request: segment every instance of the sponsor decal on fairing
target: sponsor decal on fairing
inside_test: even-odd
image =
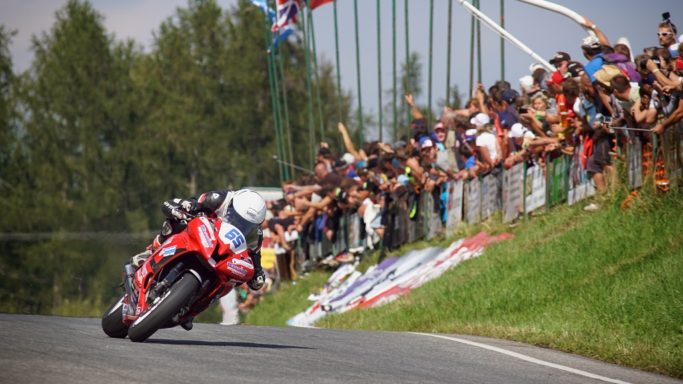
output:
[[[242,277],[246,276],[247,272],[244,268],[233,263],[229,262],[225,265],[230,271],[239,276]]]
[[[163,248],[160,253],[161,253],[162,257],[168,257],[174,255],[177,247],[174,245],[166,248]]]

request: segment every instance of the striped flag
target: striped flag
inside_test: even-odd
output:
[[[308,0],[309,6],[311,10],[313,10],[318,7],[325,4],[330,3],[334,0]]]
[[[272,31],[275,32],[279,30],[290,23],[296,23],[296,15],[298,14],[300,7],[300,0],[277,0],[277,16],[275,22],[272,27]]]

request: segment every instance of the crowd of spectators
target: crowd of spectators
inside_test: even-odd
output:
[[[362,220],[367,248],[375,248],[384,237],[388,212],[397,208],[405,209],[412,220],[417,216],[419,194],[432,194],[437,203],[434,209],[446,223],[448,189],[444,183],[450,180],[466,180],[507,169],[522,162],[543,168],[549,160],[565,155],[578,156],[599,194],[607,189],[613,174],[612,161],[617,148],[637,136],[647,146],[655,134],[661,134],[683,117],[683,59],[677,54],[683,47],[676,38],[678,31],[667,15],[657,29],[658,45],[635,52],[624,37],[612,45],[601,29],[585,18],[584,26],[593,32],[580,43],[584,58],[574,58],[560,50],[549,61],[556,70],[550,71],[540,64],[532,64],[529,75],[520,78],[518,90],[507,81],[499,81],[487,88],[480,84],[463,109],[444,108],[438,120],[431,127],[409,93],[404,100],[411,109],[410,135],[392,143],[372,141],[357,149],[344,125],[339,123],[338,129],[346,151],[337,154],[325,143],[320,144],[313,174],[306,174],[283,184],[284,199],[270,203],[272,215],[266,223],[279,252],[289,256],[291,271],[281,271],[285,276],[294,277],[294,241],[313,242],[326,238],[333,242],[339,234],[340,219],[345,212],[356,212]],[[584,207],[588,210],[600,209],[596,204]]]

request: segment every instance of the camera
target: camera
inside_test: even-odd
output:
[[[521,106],[523,107],[520,107],[518,111],[520,115],[521,114],[526,114],[528,112],[528,108],[525,106]]]
[[[647,60],[642,60],[637,64],[639,65],[639,69],[643,71],[647,71]],[[654,64],[658,67],[660,66],[661,62],[660,58],[657,56],[652,56],[650,59],[652,60]]]
[[[664,22],[668,22],[670,19],[670,14],[669,12],[666,12],[662,13],[662,18]]]
[[[595,123],[602,125],[607,125],[611,124],[612,121],[612,117],[610,116],[605,116],[599,113],[595,115]]]

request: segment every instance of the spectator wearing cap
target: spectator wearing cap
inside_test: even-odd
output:
[[[445,143],[447,134],[445,125],[439,120],[435,125],[432,133],[430,137],[432,141],[436,146],[439,151],[445,150]]]
[[[480,160],[484,166],[483,172],[489,171],[500,163],[502,153],[499,142],[496,137],[492,132],[493,128],[493,124],[487,123],[477,128],[477,137],[475,142],[478,149],[479,157]]]
[[[481,166],[481,162],[477,160],[478,148],[476,147],[477,131],[475,128],[466,130],[464,137],[465,139],[458,153],[461,157],[464,165],[455,177],[457,179],[463,179],[476,177],[477,172]]]
[[[508,137],[513,140],[513,146],[511,154],[504,160],[504,166],[507,170],[516,164],[521,162],[528,158],[530,153],[530,148],[532,141],[536,139],[536,136],[527,128],[520,123],[515,123],[508,134]]]
[[[545,90],[547,86],[546,82],[546,78],[548,74],[547,70],[542,64],[538,63],[534,63],[530,65],[529,70],[531,74],[533,80],[533,84],[530,93],[532,93]]]
[[[519,117],[517,113],[516,101],[519,95],[517,91],[510,89],[505,89],[505,90],[496,95],[497,94],[492,95],[493,103],[497,116],[495,137],[499,144],[500,152],[498,152],[502,157],[506,157],[509,152],[509,145],[506,133],[510,130],[511,126],[519,121]]]
[[[568,69],[567,73],[570,75],[568,76],[577,80],[585,73],[584,66],[580,63],[576,61],[571,61],[568,65]]]
[[[584,69],[592,82],[596,82],[595,73],[602,68],[604,61],[603,55],[600,43],[596,37],[591,35],[583,39],[581,46],[584,57],[589,61],[584,65]]]
[[[566,52],[558,51],[548,62],[553,65],[562,76],[564,77],[568,71],[568,65],[571,59],[570,55]]]
[[[518,117],[516,111],[516,100],[519,95],[517,91],[510,89],[502,91],[498,100],[494,100],[497,112],[500,119],[500,124],[502,128],[508,131],[514,123],[518,122]]]

